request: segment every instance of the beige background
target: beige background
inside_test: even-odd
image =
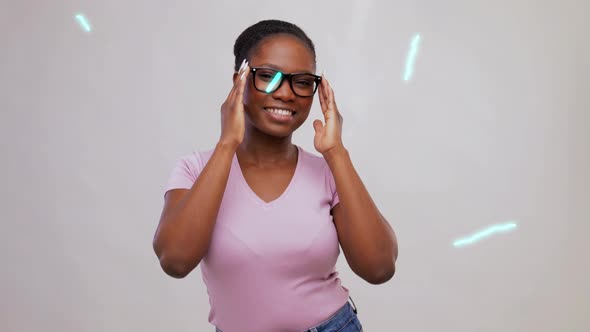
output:
[[[163,187],[177,158],[193,150],[211,148],[219,136],[219,108],[231,86],[233,41],[243,29],[261,19],[280,18],[299,24],[317,45],[319,73],[324,69],[334,88],[344,121],[344,143],[371,194],[398,234],[400,250],[396,277],[384,285],[372,286],[354,275],[341,255],[337,266],[359,309],[359,317],[367,331],[589,331],[590,321],[590,268],[588,250],[590,184],[589,5],[587,0],[545,1],[521,0],[321,1],[14,1],[0,0],[0,140],[1,144],[0,331],[213,331],[207,320],[209,304],[199,268],[183,280],[172,279],[161,272],[151,243],[163,203]],[[491,225],[512,220],[519,224],[515,231],[494,236],[467,247],[455,248],[452,241]],[[294,142],[314,153],[312,121],[321,115],[317,99],[307,122],[294,134]],[[422,41],[412,81],[401,80],[409,44],[414,33],[421,33]],[[85,12],[95,31],[85,33],[73,18],[78,11]]]

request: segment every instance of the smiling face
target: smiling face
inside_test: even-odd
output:
[[[289,80],[284,80],[280,87],[272,93],[259,92],[254,86],[253,73],[250,72],[244,93],[244,100],[246,120],[250,126],[268,135],[279,137],[285,137],[290,135],[305,122],[309,114],[314,97],[300,97],[295,95],[289,84]],[[286,74],[293,73],[315,73],[315,66],[314,57],[310,50],[296,37],[286,34],[277,34],[265,38],[250,54],[249,63],[250,67],[262,67],[276,69]],[[287,116],[278,114],[277,109],[292,110],[295,114]]]

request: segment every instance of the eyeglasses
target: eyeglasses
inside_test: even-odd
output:
[[[251,70],[253,78],[254,86],[258,91],[269,94],[277,91],[286,79],[288,79],[291,89],[297,97],[312,97],[315,93],[321,81],[321,76],[307,73],[296,73],[286,74],[274,69],[259,67],[252,67]]]

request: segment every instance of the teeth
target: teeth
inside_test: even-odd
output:
[[[283,115],[292,115],[292,112],[290,111],[279,109],[273,109],[269,108],[266,110],[272,113]]]

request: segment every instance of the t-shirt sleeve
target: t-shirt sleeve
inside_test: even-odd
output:
[[[336,189],[335,181],[332,173],[329,167],[326,162],[325,167],[325,175],[327,179],[328,187],[332,196],[332,200],[330,205],[331,209],[337,204],[339,203],[339,197],[337,192]]]
[[[176,189],[191,189],[197,178],[203,168],[200,152],[196,151],[191,154],[183,157],[178,160],[172,170],[165,187],[164,192],[164,196],[169,190]]]

